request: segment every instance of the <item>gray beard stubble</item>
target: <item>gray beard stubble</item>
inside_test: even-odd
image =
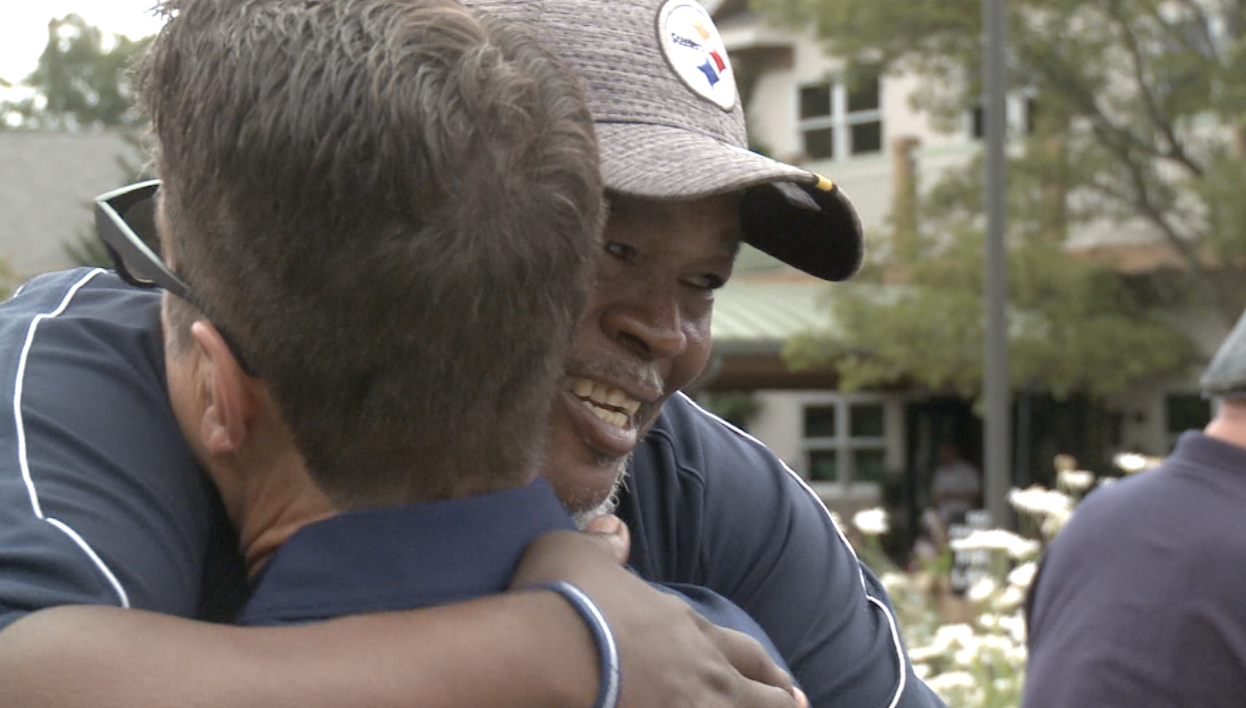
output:
[[[577,528],[583,529],[590,521],[601,516],[614,513],[618,506],[620,493],[627,476],[627,471],[632,455],[630,454],[618,461],[618,469],[614,483],[606,498],[594,506],[587,508],[580,508],[573,503],[564,503],[567,507],[572,516]]]

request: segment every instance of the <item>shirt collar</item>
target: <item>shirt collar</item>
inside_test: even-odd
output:
[[[531,485],[478,496],[397,507],[349,512],[303,527],[278,549],[258,578],[253,595],[238,620],[242,624],[284,624],[314,621],[343,615],[403,609],[460,600],[505,590],[516,565],[530,542],[547,531],[576,528],[547,482],[539,479]]]

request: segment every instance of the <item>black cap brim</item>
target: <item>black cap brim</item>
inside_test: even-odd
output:
[[[788,182],[764,184],[746,190],[741,203],[742,227],[746,242],[783,262],[824,280],[839,281],[848,279],[859,270],[863,259],[863,233],[859,218],[849,200],[835,184],[828,190]],[[802,199],[805,194],[810,201]]]

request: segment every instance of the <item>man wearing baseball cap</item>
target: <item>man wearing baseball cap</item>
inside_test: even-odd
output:
[[[1216,401],[1214,419],[1201,431],[1183,432],[1170,456],[1162,464],[1089,495],[1045,553],[1027,603],[1029,657],[1023,705],[1038,708],[1085,706],[1122,708],[1238,706],[1246,689],[1246,582],[1238,571],[1244,560],[1242,513],[1246,505],[1246,316],[1242,315],[1199,381],[1204,395]]]
[[[719,195],[738,195],[740,226],[744,241],[812,275],[837,282],[855,274],[862,261],[861,227],[852,204],[833,182],[824,177],[748,150],[742,107],[725,47],[708,13],[695,1],[644,2],[507,0],[469,0],[469,6],[515,18],[527,24],[585,82],[600,144],[603,176],[609,192],[634,198],[663,201],[691,201]]]
[[[708,360],[713,291],[727,281],[740,240],[826,280],[843,280],[854,273],[862,260],[860,224],[847,198],[829,179],[749,152],[730,63],[708,13],[689,0],[617,2],[470,2],[469,6],[523,22],[584,84],[595,121],[611,212],[594,292],[579,324],[563,391],[555,405],[545,472],[564,502],[586,520],[608,509],[613,496],[631,531],[631,565],[646,579],[702,584],[732,599],[760,622],[778,646],[816,707],[941,705],[911,671],[885,591],[857,559],[821,505],[797,477],[755,440],[726,425],[677,392],[699,374]],[[13,312],[5,319],[23,333],[40,331],[28,347],[14,347],[9,385],[50,414],[21,420],[22,479],[41,479],[41,499],[64,509],[61,521],[82,543],[64,544],[64,531],[30,512],[29,485],[0,488],[0,529],[49,538],[61,555],[29,564],[36,572],[9,579],[0,555],[0,622],[52,604],[116,604],[191,617],[220,616],[235,608],[240,582],[231,565],[207,551],[229,545],[227,525],[157,400],[150,368],[118,366],[160,345],[156,324],[81,323],[68,316],[78,303],[68,287],[56,320],[71,338],[84,327],[124,329],[128,338],[104,336],[111,366],[55,353],[49,312]],[[352,695],[352,681],[375,691],[380,682],[413,704],[430,705],[435,695],[453,699],[452,672],[408,671],[379,678],[356,647],[398,644],[400,626],[340,632],[333,672],[283,686],[291,705],[312,705],[316,694]],[[142,633],[114,615],[106,620],[117,646],[141,638],[147,648],[174,644],[187,653],[188,622],[142,614]],[[196,686],[213,706],[252,701],[245,682],[222,687],[194,679],[196,659],[188,659],[168,684]],[[261,655],[268,675],[306,665],[307,643],[266,640]],[[87,391],[115,387],[127,376],[138,398],[100,397],[90,414],[69,403]],[[86,660],[86,667],[122,683],[140,664]],[[6,588],[35,589],[55,585],[54,601],[23,604],[12,601]],[[91,673],[40,664],[37,668],[63,688]],[[97,430],[98,420],[126,420],[125,432]],[[97,631],[81,613],[63,631]],[[5,634],[0,631],[0,672],[6,668]],[[725,691],[713,705],[741,704]],[[106,705],[110,694],[94,692],[92,705]],[[451,659],[469,672],[470,655]],[[159,705],[160,689],[143,693]],[[510,635],[496,628],[499,644]]]

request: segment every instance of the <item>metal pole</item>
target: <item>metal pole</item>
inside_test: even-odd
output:
[[[1006,73],[1007,69],[1006,45],[1005,0],[983,0],[984,51],[983,58],[985,145],[986,150],[985,169],[986,246],[985,269],[985,360],[983,390],[985,402],[984,443],[985,502],[993,524],[1000,526],[1012,526],[1012,519],[1006,497],[1012,484],[1009,439],[1011,431],[1007,351],[1007,266],[1004,240],[1005,202]]]

